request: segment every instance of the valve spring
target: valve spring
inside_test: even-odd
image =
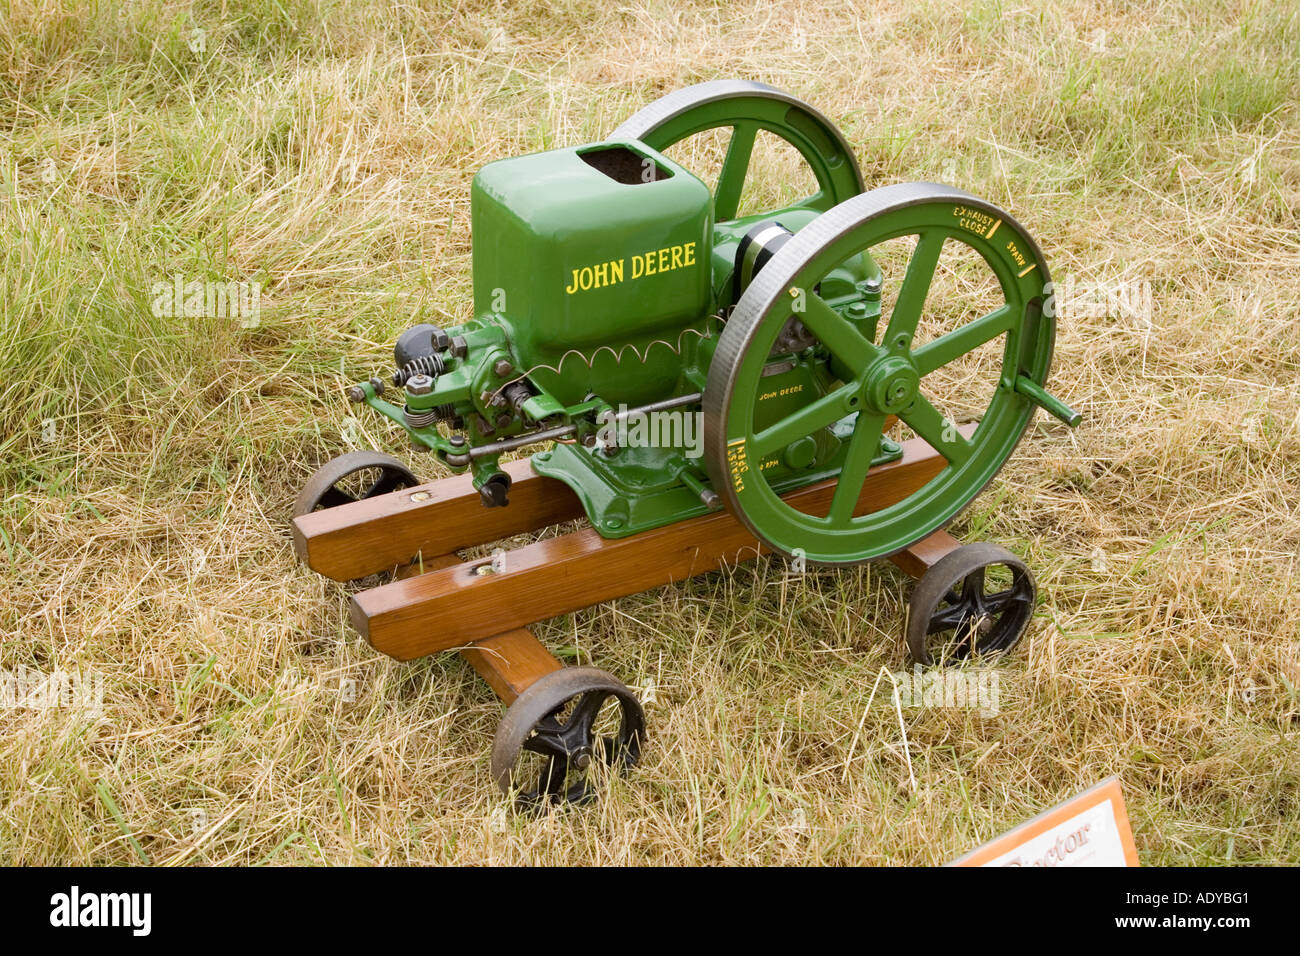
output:
[[[455,410],[453,404],[443,404],[426,410],[414,411],[408,407],[403,410],[403,415],[408,425],[413,428],[423,428],[440,421],[451,421],[455,416]]]
[[[409,379],[418,374],[424,374],[435,378],[446,370],[446,363],[439,354],[429,354],[416,359],[396,371],[392,377],[393,384],[399,387],[404,386]]]

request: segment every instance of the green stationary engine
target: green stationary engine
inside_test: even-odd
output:
[[[352,388],[351,397],[387,415],[454,472],[470,469],[485,506],[507,506],[509,483],[500,456],[529,444],[553,443],[532,456],[534,469],[572,486],[600,534],[617,538],[726,506],[771,549],[823,563],[854,563],[896,552],[945,524],[985,486],[1010,454],[1038,405],[1074,425],[1078,416],[1043,390],[1055,338],[1047,266],[1035,242],[1008,214],[953,187],[917,182],[866,191],[850,146],[827,118],[798,100],[759,83],[717,80],[675,92],[635,115],[600,143],[501,160],[482,168],[472,187],[474,319],[450,329],[418,324],[399,337],[391,386],[376,378]],[[737,217],[757,132],[773,133],[798,151],[817,181],[815,194],[783,208]],[[942,248],[973,250],[960,280],[973,285],[981,270],[997,292],[994,307],[923,342],[914,341]],[[867,470],[902,454],[895,429],[905,427],[933,446],[947,463],[928,484],[899,504],[877,511],[859,500]],[[936,404],[926,377],[1000,337],[1002,361],[989,382],[970,383],[990,396],[977,426],[950,421]],[[715,127],[732,130],[715,189],[664,154],[677,143]],[[826,513],[806,514],[781,499],[792,488],[831,478],[839,480]],[[875,247],[907,236],[915,237],[908,262],[888,278],[871,255]]]

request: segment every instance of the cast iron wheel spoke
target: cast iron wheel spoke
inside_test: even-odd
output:
[[[971,608],[973,614],[978,615],[983,613],[985,609],[984,600],[985,576],[985,567],[979,567],[966,576],[962,585],[962,602]]]
[[[919,347],[912,352],[912,358],[918,373],[922,377],[974,350],[997,336],[1010,330],[1015,324],[1015,309],[1008,303],[999,308]]]
[[[554,755],[549,759],[539,775],[537,791],[538,795],[545,794],[549,796],[565,793],[569,767],[568,758],[562,755]]]
[[[841,469],[827,517],[828,523],[833,526],[840,526],[851,520],[863,489],[867,474],[880,447],[885,421],[885,415],[863,413],[859,412]]]
[[[938,230],[928,230],[920,233],[916,247],[910,260],[882,342],[893,343],[898,336],[905,336],[909,343],[917,328],[946,236]]]
[[[956,629],[960,629],[961,625],[972,616],[969,607],[961,603],[956,603],[933,614],[928,625],[927,634],[934,634]]]
[[[571,752],[567,739],[563,732],[535,730],[533,734],[523,742],[522,747],[530,752],[545,756],[565,756]]]
[[[352,503],[357,500],[350,495],[336,487],[332,486],[319,500],[319,505],[324,508],[330,508],[345,504]]]
[[[986,610],[993,614],[1000,614],[1015,604],[1023,604],[1032,603],[1032,595],[1025,592],[1029,591],[1018,582],[1012,588],[990,595],[985,596],[983,600]]]
[[[921,437],[954,466],[959,466],[969,459],[974,450],[974,445],[957,431],[955,424],[945,418],[924,395],[918,394],[913,403],[898,416]]]
[[[604,703],[609,698],[609,693],[601,690],[595,690],[584,693],[579,700],[566,724],[567,731],[580,737],[580,746],[590,746],[592,738],[592,729],[595,719]]]
[[[716,186],[714,204],[714,223],[729,221],[736,218],[747,174],[758,127],[754,122],[736,123],[733,128],[728,148]]]
[[[388,493],[405,486],[405,478],[400,472],[385,470],[381,475],[366,491],[362,497],[369,498]]]
[[[876,346],[865,337],[851,321],[838,313],[812,291],[801,290],[805,298],[805,309],[794,313],[834,356],[856,376],[860,376],[870,362],[879,352]]]
[[[791,443],[820,429],[832,425],[851,411],[849,403],[857,398],[860,388],[856,382],[851,382],[836,389],[753,436],[751,443],[751,454],[761,457],[783,449]]]

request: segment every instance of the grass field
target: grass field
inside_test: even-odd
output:
[[[1143,864],[1300,862],[1300,105],[1300,9],[1282,2],[874,3],[404,3],[239,0],[187,3],[0,0],[0,669],[10,675],[69,671],[103,678],[104,710],[0,710],[0,861],[14,863],[942,863],[1112,773],[1122,778]],[[538,634],[564,658],[590,660],[655,697],[644,764],[594,808],[533,819],[506,814],[487,767],[500,704],[454,654],[399,665],[372,652],[346,622],[346,590],[295,564],[286,527],[292,498],[316,465],[354,445],[403,450],[376,416],[351,416],[342,387],[384,367],[395,335],[412,322],[470,317],[469,179],[494,158],[596,139],[665,91],[715,76],[761,79],[803,97],[842,126],[872,186],[913,179],[949,181],[1009,209],[1039,240],[1058,279],[1072,276],[1079,294],[1061,318],[1052,388],[1087,416],[1075,433],[1040,414],[1008,468],[953,528],[961,537],[999,541],[1029,560],[1042,595],[1029,636],[1000,670],[1000,712],[893,708],[887,675],[907,666],[899,633],[909,581],[887,563],[796,578],[764,561],[540,624]],[[263,283],[261,321],[154,317],[152,288],[173,278]],[[777,156],[753,200],[787,188]]]

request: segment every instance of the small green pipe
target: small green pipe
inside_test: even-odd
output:
[[[1033,403],[1072,428],[1080,424],[1082,417],[1080,413],[1047,392],[1039,385],[1023,375],[1018,375],[1015,384],[1015,390]]]

